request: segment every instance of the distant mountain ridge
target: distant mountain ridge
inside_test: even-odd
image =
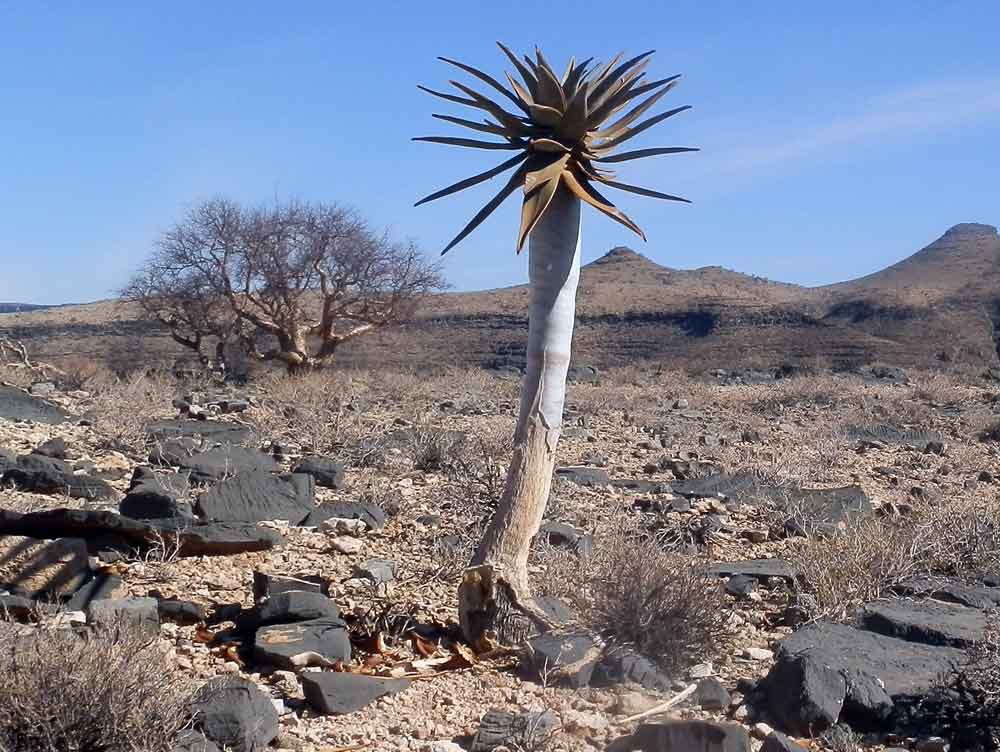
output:
[[[10,313],[31,311],[48,309],[54,306],[47,305],[28,304],[18,303],[8,303],[0,302],[0,313]]]
[[[813,288],[774,281],[714,266],[683,270],[663,266],[627,247],[617,247],[582,268],[573,348],[575,362],[603,366],[649,361],[681,369],[799,364],[849,367],[877,361],[929,367],[946,361],[995,366],[1000,358],[1000,233],[991,225],[963,222],[915,253],[876,273],[845,282]],[[527,284],[485,291],[448,293],[430,297],[416,320],[402,328],[379,332],[344,348],[340,357],[345,365],[422,367],[447,363],[466,366],[520,366],[524,360],[529,290]],[[0,317],[0,334],[26,339],[35,351],[56,356],[124,351],[140,336],[155,350],[173,348],[161,327],[139,319],[136,312],[113,300],[89,305],[24,311]]]

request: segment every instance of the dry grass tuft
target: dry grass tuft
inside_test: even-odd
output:
[[[176,734],[185,723],[189,687],[176,671],[171,669],[156,644],[122,629],[84,635],[60,628],[38,628],[25,632],[13,626],[0,630],[0,749],[4,752],[78,752],[82,750],[140,750],[144,752],[169,752]]]

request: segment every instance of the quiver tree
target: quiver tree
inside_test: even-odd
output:
[[[326,363],[344,342],[382,327],[411,318],[424,295],[446,287],[438,265],[427,263],[412,242],[396,242],[387,235],[374,232],[354,211],[337,205],[288,202],[262,208],[248,208],[226,199],[212,199],[193,208],[181,222],[161,237],[150,258],[122,292],[124,298],[138,303],[146,313],[168,327],[174,340],[201,353],[207,337],[241,342],[247,353],[260,359],[284,361],[290,371]],[[275,344],[261,350],[262,338]]]
[[[440,57],[491,87],[507,100],[502,105],[459,81],[451,81],[458,95],[420,87],[434,96],[484,112],[490,117],[475,121],[436,113],[435,118],[499,138],[487,140],[442,136],[421,137],[414,140],[479,149],[514,151],[515,155],[497,166],[424,197],[417,205],[469,188],[513,169],[503,186],[444,249],[446,253],[482,223],[505,199],[519,189],[523,192],[521,221],[516,244],[519,252],[529,237],[530,304],[527,360],[512,459],[502,497],[459,587],[460,618],[465,635],[474,645],[514,644],[530,633],[552,627],[549,615],[532,599],[526,570],[530,544],[540,528],[548,498],[562,419],[580,269],[580,202],[586,203],[645,238],[639,226],[599,192],[597,184],[667,201],[686,201],[676,196],[620,182],[606,165],[648,157],[694,151],[691,147],[657,147],[618,152],[618,147],[649,128],[689,108],[679,107],[640,121],[642,116],[678,83],[679,75],[648,82],[644,76],[651,51],[620,63],[622,54],[603,66],[571,60],[562,76],[557,75],[540,51],[520,59],[504,46],[500,45],[522,81],[507,73],[507,87],[486,73],[459,62]],[[519,112],[508,110],[509,101]]]

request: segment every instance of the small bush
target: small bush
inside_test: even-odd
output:
[[[727,616],[725,600],[718,578],[710,575],[705,561],[688,556],[662,551],[651,542],[638,539],[621,528],[601,539],[590,562],[592,607],[589,618],[595,628],[618,644],[629,644],[669,673],[678,672],[697,662],[713,655],[718,650]]]
[[[88,385],[92,390],[91,412],[94,417],[94,427],[111,448],[136,456],[146,454],[148,437],[146,431],[148,422],[171,415],[175,383],[161,377],[138,374],[124,380],[109,379],[99,382],[91,381]]]
[[[123,629],[81,636],[71,630],[41,627],[27,632],[7,625],[0,632],[0,752],[47,752],[116,751],[167,752],[185,722],[189,689],[177,672],[170,668],[162,651],[152,642]]]

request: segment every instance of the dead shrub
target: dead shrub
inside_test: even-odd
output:
[[[163,377],[138,374],[123,380],[112,378],[99,382],[91,381],[88,385],[91,390],[91,403],[90,410],[96,432],[104,438],[108,447],[135,456],[145,455],[148,441],[146,425],[150,422],[170,415],[175,383]]]
[[[460,498],[483,511],[481,507],[492,508],[498,501],[504,489],[508,467],[513,446],[513,427],[506,421],[497,421],[486,424],[475,434],[453,445],[447,459],[446,471],[450,481],[452,495]]]
[[[859,517],[834,534],[804,539],[789,557],[801,574],[805,585],[816,597],[821,613],[838,618],[848,616],[855,607],[888,593],[894,587],[915,576],[949,576],[963,578],[976,578],[995,571],[1000,564],[1000,503],[993,501],[974,502],[959,500],[936,505],[923,504],[908,515],[889,518]]]
[[[184,678],[169,666],[157,644],[123,628],[82,635],[67,629],[41,627],[28,630],[6,625],[0,632],[0,751],[5,752],[79,752],[83,750],[133,750],[137,752],[167,752],[186,720],[186,705],[191,692]]]
[[[670,674],[676,674],[699,661],[714,655],[719,648],[727,615],[725,599],[718,579],[708,572],[707,561],[661,550],[653,542],[637,537],[633,531],[620,528],[599,539],[589,566],[590,574],[589,586],[592,603],[586,618],[593,626],[615,643],[631,645]]]

